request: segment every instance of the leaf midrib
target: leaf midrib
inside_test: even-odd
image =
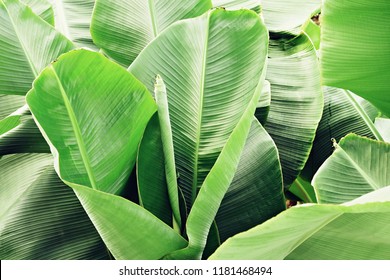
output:
[[[344,212],[340,212],[342,213],[337,214],[334,216],[330,217],[330,218],[325,220],[321,225],[311,230],[307,233],[301,238],[299,240],[295,246],[285,255],[284,259],[297,249],[300,246],[310,238],[314,236],[315,234],[335,220],[344,214]]]
[[[69,100],[67,96],[66,92],[53,66],[54,65],[50,65],[50,69],[51,69],[55,77],[60,89],[62,98],[64,102],[73,130],[84,165],[86,169],[89,180],[93,189],[98,189],[97,186],[96,181],[88,155],[87,151],[78,122]]]
[[[337,148],[341,150],[348,160],[352,165],[358,172],[361,176],[369,185],[373,190],[377,190],[380,189],[380,186],[373,181],[370,177],[358,164],[355,160],[351,158],[347,152],[342,147],[338,145]]]
[[[205,39],[203,53],[202,62],[202,66],[201,71],[202,69],[200,84],[200,100],[199,105],[198,118],[197,123],[198,123],[196,139],[195,156],[194,169],[194,173],[191,192],[191,204],[193,204],[195,200],[197,191],[198,179],[198,171],[199,153],[200,139],[203,115],[204,97],[205,78],[206,74],[206,64],[208,45],[209,36],[210,12],[207,17],[207,21],[205,33]]]
[[[367,114],[357,101],[355,100],[349,91],[345,90],[344,91],[346,96],[350,102],[351,104],[356,110],[361,117],[362,119],[369,128],[371,132],[372,132],[376,139],[380,141],[384,141],[381,135],[374,125],[371,120],[368,116]]]
[[[154,1],[152,0],[148,0],[149,12],[150,12],[152,28],[153,32],[154,39],[158,34],[156,19],[155,8]]]
[[[15,32],[15,34],[23,50],[23,52],[25,55],[29,65],[32,71],[35,78],[38,76],[38,71],[35,66],[30,57],[26,47],[25,47],[23,42],[20,37],[18,33],[19,32],[17,27],[13,20],[13,19],[9,11],[5,2],[3,0],[2,3],[9,17],[11,24],[12,25]]]

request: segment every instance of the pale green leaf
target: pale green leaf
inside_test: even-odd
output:
[[[382,136],[383,140],[390,143],[390,119],[386,118],[376,118],[375,121],[375,126],[376,128]]]
[[[212,0],[213,7],[222,7],[230,10],[247,9],[251,9],[259,13],[261,10],[261,4],[262,0]]]
[[[317,199],[319,203],[341,203],[349,201],[374,190],[390,185],[390,144],[351,134],[340,140],[339,144],[335,144],[335,151],[323,164],[313,178],[312,183],[316,191]]]
[[[21,0],[22,3],[30,7],[34,13],[43,19],[51,25],[54,26],[54,12],[52,7],[50,3],[46,0]]]
[[[108,55],[116,61],[125,66],[129,66],[148,43],[169,26],[179,20],[199,16],[211,8],[211,0],[188,0],[184,1],[170,0],[119,0],[113,1],[97,0],[95,6],[91,26],[91,32],[94,42],[98,46]]]
[[[14,112],[25,104],[25,98],[24,96],[12,95],[8,95],[0,94],[0,121]]]
[[[284,183],[287,188],[295,179],[303,168],[308,158],[312,145],[317,127],[322,115],[323,107],[323,96],[320,81],[320,75],[318,62],[316,51],[311,42],[306,35],[302,34],[296,37],[290,36],[283,37],[277,40],[270,40],[268,67],[266,78],[271,84],[271,101],[270,110],[265,127],[267,131],[274,140],[279,151]]]
[[[78,184],[113,193],[117,193],[122,190],[134,165],[139,142],[149,119],[156,110],[156,106],[146,88],[128,72],[118,65],[110,61],[101,54],[85,50],[76,50],[63,55],[54,63],[45,69],[35,81],[33,88],[27,95],[27,101],[34,118],[38,126],[48,142],[55,158],[55,167],[62,180],[70,184]]]
[[[291,32],[296,34],[300,34],[300,26],[309,18],[311,14],[321,6],[321,0],[261,0],[262,12],[266,26],[272,32]]]
[[[4,0],[0,2],[0,35],[0,62],[0,94],[25,95],[30,88],[33,81],[38,75],[40,71],[61,54],[70,50],[73,48],[73,44],[50,25],[38,16],[33,13],[30,8],[21,3],[17,0]]]
[[[79,47],[86,47],[90,48],[94,50],[97,49],[92,40],[90,32],[90,26],[92,14],[94,8],[95,0],[48,0],[51,4],[53,6],[55,19],[55,25],[56,29],[62,33]]]

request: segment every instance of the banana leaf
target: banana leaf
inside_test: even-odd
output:
[[[211,0],[188,0],[184,1],[168,0],[156,0],[152,1],[140,0],[118,0],[114,1],[96,0],[91,26],[91,32],[93,40],[105,53],[117,62],[127,67],[132,63],[137,56],[147,45],[152,40],[166,28],[178,20],[199,16],[211,8]]]
[[[342,203],[356,198],[360,196],[386,186],[390,186],[390,177],[387,172],[390,170],[390,144],[358,136],[353,134],[350,134],[341,139],[339,143],[335,145],[335,151],[323,164],[313,178],[312,183],[316,191],[317,199],[319,203]]]
[[[122,191],[135,163],[139,142],[149,119],[156,110],[156,106],[146,88],[128,72],[118,65],[110,61],[101,54],[85,50],[76,50],[63,55],[55,62],[46,68],[35,81],[32,89],[28,94],[26,98],[34,119],[49,145],[55,158],[55,168],[61,179],[70,185],[74,184],[87,186],[107,192],[118,193]]]
[[[274,218],[250,230],[232,237],[220,246],[210,259],[227,259],[236,260],[240,259],[275,260],[289,259],[300,260],[340,260],[363,259],[381,259],[388,260],[390,256],[390,208],[390,186],[366,195],[344,205],[309,204],[293,207],[283,212]]]

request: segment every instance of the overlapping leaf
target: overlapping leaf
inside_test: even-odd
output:
[[[341,89],[329,87],[323,87],[324,97],[324,110],[316,134],[310,156],[304,170],[304,176],[310,180],[327,158],[332,154],[333,150],[332,139],[338,141],[349,133],[354,133],[361,136],[365,136],[374,139],[383,139],[375,127],[369,116],[359,102],[355,98],[354,94]]]
[[[0,156],[18,153],[50,153],[49,147],[39,131],[26,105],[24,106],[6,118],[0,121]]]
[[[253,120],[237,169],[232,182],[221,204],[216,217],[216,224],[218,228],[219,237],[222,242],[228,238],[238,233],[249,229],[261,223],[274,216],[285,209],[285,201],[283,193],[283,188],[281,168],[276,147],[271,138],[257,120]]]
[[[351,134],[340,140],[336,147],[335,152],[328,158],[320,168],[314,177],[312,183],[315,188],[318,202],[323,203],[342,203],[354,199],[367,193],[390,185],[390,177],[388,172],[390,169],[390,144]]]
[[[47,154],[21,154],[6,156],[0,159],[0,168],[1,172],[0,181],[0,259],[7,259],[105,259],[109,258],[107,249],[80,204],[72,190],[61,182],[53,168],[52,156]]]
[[[188,18],[199,16],[211,8],[211,0],[188,0],[184,1],[168,0],[121,0],[113,1],[97,0],[95,5],[91,27],[91,32],[94,42],[107,54],[115,60],[125,66],[129,66],[131,63],[147,44],[165,29],[178,20]]]
[[[124,186],[134,165],[139,142],[148,121],[156,109],[155,103],[145,87],[129,73],[118,65],[110,61],[100,54],[85,50],[77,50],[63,55],[54,63],[45,69],[35,81],[33,89],[27,94],[27,101],[31,111],[41,131],[44,135],[50,146],[55,158],[55,168],[62,179],[70,184],[78,184],[113,193],[118,193]]]
[[[154,85],[153,81],[157,73],[161,75],[167,87],[169,110],[172,129],[176,165],[179,175],[179,184],[185,197],[188,211],[195,199],[198,190],[246,108],[251,99],[259,81],[266,55],[267,33],[258,16],[253,12],[247,10],[235,11],[226,11],[222,9],[218,9],[200,17],[182,21],[170,27],[149,44],[147,48],[141,53],[130,67],[129,71],[142,81],[153,93]]]
[[[319,205],[313,204],[294,207],[285,211],[276,217],[248,231],[235,236],[223,243],[210,258],[215,259],[300,259],[342,260],[349,259],[390,259],[390,241],[388,237],[390,233],[390,186],[375,193],[371,193],[345,205]]]
[[[265,127],[275,142],[279,150],[283,176],[285,186],[290,185],[295,179],[304,166],[310,152],[318,124],[321,118],[323,107],[323,96],[320,83],[320,75],[318,62],[316,51],[311,42],[306,35],[302,34],[297,37],[283,37],[278,40],[271,40],[270,45],[268,66],[266,79],[271,83],[271,101],[270,110]]]
[[[0,94],[25,95],[30,88],[33,81],[38,75],[40,71],[61,54],[70,50],[73,48],[73,44],[50,25],[38,16],[33,13],[30,8],[21,3],[17,0],[2,0],[0,3],[0,33],[0,62]]]
[[[87,47],[92,49],[96,49],[96,46],[93,44],[90,32],[90,26],[92,14],[94,8],[95,0],[48,0],[53,7],[55,19],[55,25],[56,29],[62,33],[79,47]]]
[[[262,0],[261,3],[262,9],[262,13],[264,17],[265,23],[268,29],[272,32],[291,32],[296,34],[300,34],[300,27],[310,16],[313,12],[321,6],[321,0],[277,0],[279,1],[271,0]]]
[[[183,248],[187,245],[187,241],[178,234],[171,228],[142,207],[119,196],[117,196],[82,186],[74,185],[73,187],[78,197],[108,248],[115,258],[124,260],[135,259],[159,259],[171,252]]]

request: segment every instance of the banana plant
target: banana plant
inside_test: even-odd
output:
[[[139,1],[135,0],[92,1],[0,0],[0,223],[0,259],[333,259],[388,259],[390,250],[389,234],[390,208],[388,122],[388,105],[383,90],[389,68],[382,63],[389,53],[375,42],[388,43],[388,34],[380,29],[373,31],[377,17],[389,21],[380,11],[389,11],[390,7],[382,0],[379,8],[365,0],[339,3],[335,0],[289,0],[278,1],[238,0]],[[361,54],[340,55],[347,46],[359,46],[365,42],[381,56],[363,56],[371,71],[364,72],[361,62]],[[359,32],[343,21],[352,23],[364,13],[368,28]],[[339,61],[356,65],[347,74]],[[348,82],[365,72],[366,76],[357,83]],[[310,19],[320,13],[319,26]],[[351,36],[338,36],[343,32]]]

